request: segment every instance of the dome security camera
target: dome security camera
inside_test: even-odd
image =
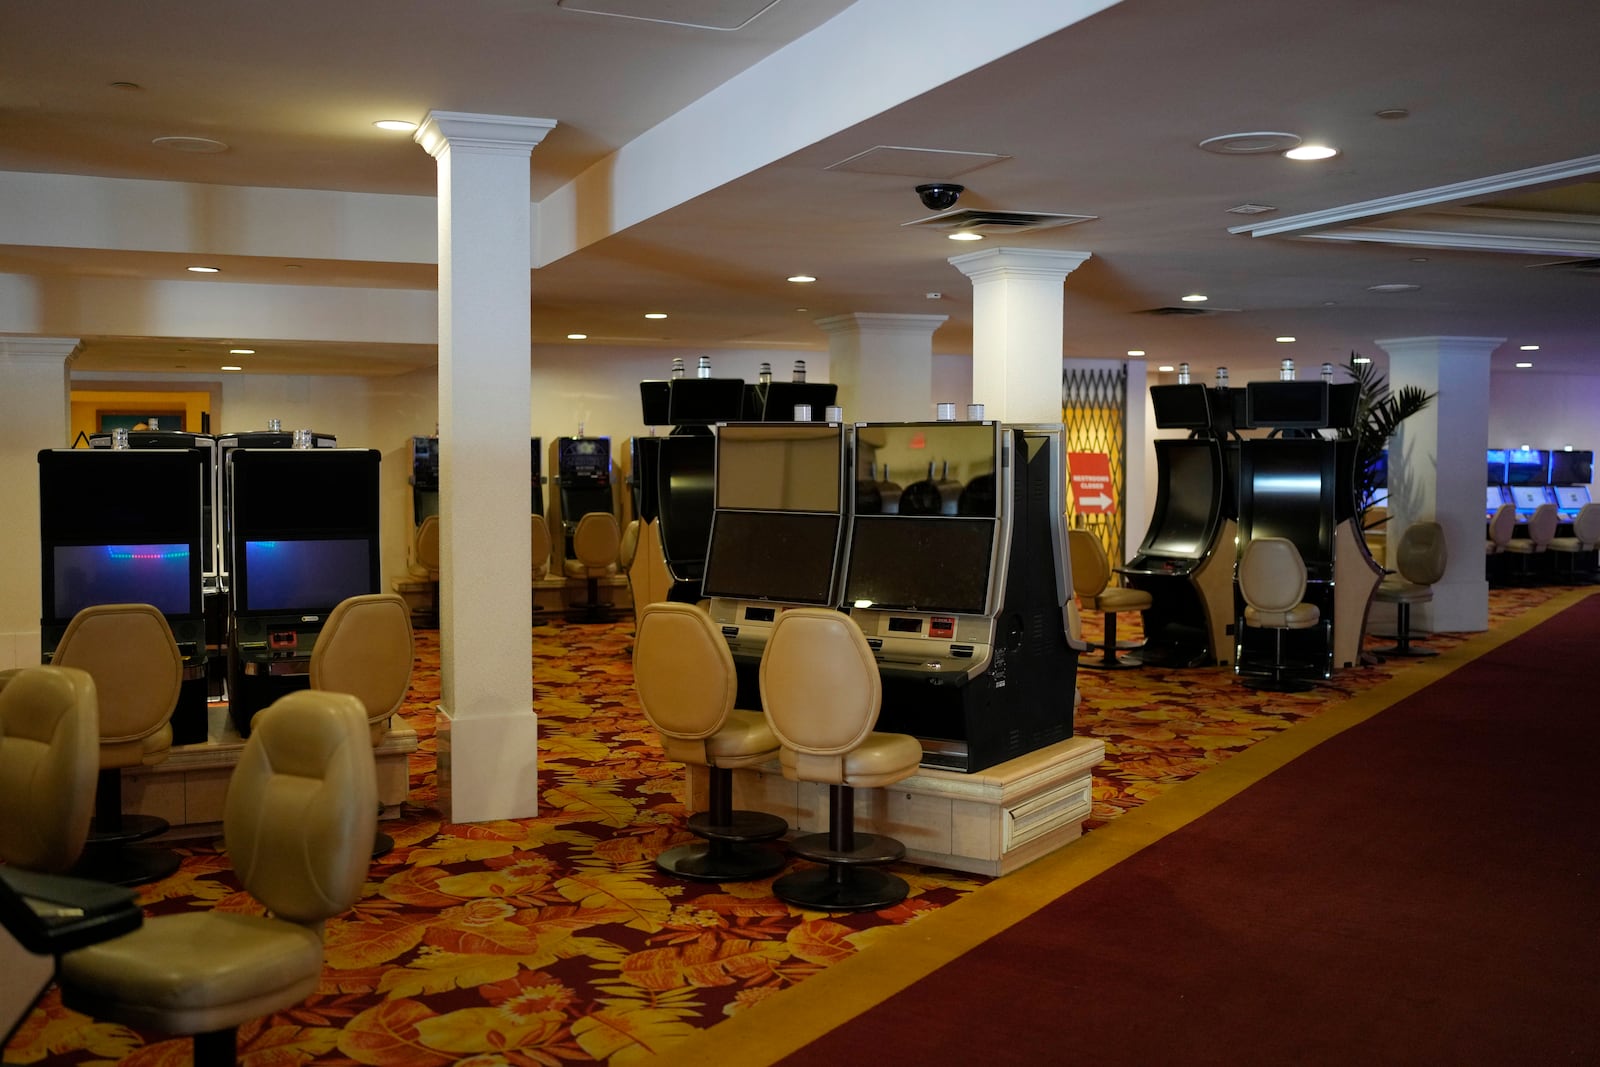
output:
[[[951,183],[936,182],[917,186],[915,190],[919,196],[923,205],[931,210],[942,211],[953,206],[964,191],[964,186]]]

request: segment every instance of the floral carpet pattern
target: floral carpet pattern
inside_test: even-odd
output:
[[[666,762],[632,692],[630,621],[603,625],[539,625],[533,631],[533,677],[540,732],[541,815],[531,819],[467,825],[446,824],[436,806],[433,712],[439,693],[437,633],[419,630],[413,687],[403,713],[421,740],[411,759],[411,792],[401,818],[383,823],[398,847],[373,863],[368,884],[356,908],[329,923],[322,989],[296,1008],[240,1027],[238,1050],[246,1067],[312,1064],[417,1067],[639,1062],[871,945],[883,931],[950,903],[987,881],[978,877],[900,864],[912,890],[907,902],[885,911],[841,916],[792,909],[771,896],[770,880],[724,885],[677,882],[657,873],[651,858],[686,839],[681,766]],[[1079,671],[1078,732],[1104,740],[1107,760],[1096,772],[1092,829],[1240,750],[1402,670],[1403,660],[1339,673],[1332,683],[1299,695],[1246,690],[1222,670]],[[52,990],[5,1049],[5,1063],[176,1065],[190,1062],[190,1043],[94,1020],[64,1009]],[[226,856],[209,843],[186,843],[180,872],[141,891],[149,916],[202,908],[260,911],[234,879]],[[1549,598],[1551,589],[1493,590],[1491,626]],[[1447,648],[1464,638],[1438,634],[1429,646]]]

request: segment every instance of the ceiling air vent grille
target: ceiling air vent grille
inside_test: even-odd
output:
[[[965,231],[996,234],[1000,233],[1013,234],[1060,227],[1095,220],[1099,216],[1057,213],[974,209],[955,209],[910,222],[901,225],[949,231]]]
[[[1184,306],[1167,306],[1141,310],[1138,314],[1165,316],[1202,316],[1212,314],[1214,309]]]

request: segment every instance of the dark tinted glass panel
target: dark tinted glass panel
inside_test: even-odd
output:
[[[903,610],[982,614],[985,609],[993,553],[996,522],[988,519],[967,519],[861,516],[853,524],[844,603]]]
[[[1332,450],[1324,447],[1324,442],[1274,441],[1251,447],[1247,458],[1249,503],[1247,534],[1250,539],[1277,536],[1293,541],[1308,564],[1332,560],[1333,506]]]
[[[1151,386],[1150,393],[1155,421],[1158,428],[1171,429],[1206,430],[1210,428],[1210,412],[1206,386],[1198,384],[1179,384],[1177,385]]]
[[[1489,449],[1487,453],[1487,484],[1491,486],[1506,484],[1507,454],[1505,450],[1499,449]]]
[[[192,578],[189,544],[142,544],[124,545],[55,546],[52,552],[53,603],[47,606],[50,622],[66,622],[80,610],[91,605],[118,603],[150,603],[165,614],[179,616],[193,613],[192,599],[197,584]]]
[[[1246,417],[1249,426],[1257,428],[1320,428],[1328,425],[1329,396],[1327,383],[1315,382],[1279,381],[1275,382],[1249,382],[1246,387]]]
[[[1178,447],[1164,449],[1168,476],[1152,527],[1143,551],[1152,555],[1197,559],[1203,554],[1216,511],[1220,504],[1216,497],[1220,484],[1215,465],[1215,453],[1199,442],[1190,442],[1200,447]]]
[[[1526,450],[1518,449],[1507,451],[1507,483],[1514,486],[1525,486],[1544,485],[1548,482],[1549,452],[1542,450]]]
[[[237,449],[228,454],[232,487],[230,528],[238,539],[262,538],[269,533],[280,535],[304,535],[340,531],[375,531],[378,523],[378,453],[371,450],[297,449]]]
[[[671,379],[669,383],[668,422],[675,426],[705,425],[738,420],[743,411],[744,385],[743,379],[701,378]]]
[[[994,478],[997,465],[997,437],[994,423],[892,423],[859,425],[856,436],[855,511],[859,515],[886,514],[992,517],[997,516]]]
[[[842,427],[801,425],[724,426],[717,434],[717,508],[838,512],[841,505],[840,479],[843,460]]]
[[[1574,451],[1555,451],[1551,453],[1550,464],[1550,480],[1553,485],[1586,485],[1593,481],[1593,452],[1588,450]]]
[[[107,543],[112,541],[142,543],[202,542],[204,455],[196,450],[173,451],[79,449],[40,452],[40,526],[43,542]]]
[[[665,557],[676,576],[700,576],[699,568],[705,559],[714,505],[714,484],[715,438],[708,436],[674,436],[663,439],[660,446],[657,479],[660,533]]]
[[[353,539],[273,540],[246,541],[240,610],[255,613],[325,613],[349,597],[374,592],[370,541]]]
[[[703,586],[704,595],[832,606],[832,586],[841,520],[838,514],[718,511],[714,520]]]

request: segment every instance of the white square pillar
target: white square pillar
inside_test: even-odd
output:
[[[459,823],[525,817],[537,814],[536,721],[532,707],[529,435],[531,426],[530,277],[532,258],[531,151],[556,123],[551,120],[432,111],[415,137],[437,161],[439,230],[439,418],[441,495],[440,597],[441,701],[437,732],[439,797],[448,820]]]
[[[939,315],[853,313],[817,319],[815,324],[828,334],[830,375],[839,388],[839,400],[849,421],[926,421],[934,419],[936,398],[932,397],[932,334],[949,316]]]

